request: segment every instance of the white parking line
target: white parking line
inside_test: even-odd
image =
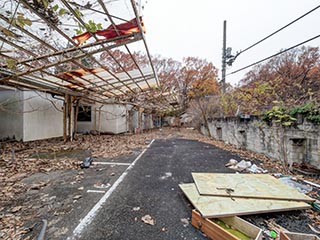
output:
[[[90,211],[80,222],[73,232],[73,236],[67,238],[70,240],[73,239],[78,239],[85,227],[91,223],[102,206],[111,195],[113,192],[123,180],[128,173],[151,145],[154,141],[154,138],[150,143],[137,157],[122,174],[114,183],[111,188],[107,191]]]
[[[93,165],[126,165],[128,166],[132,163],[125,163],[111,162],[92,162]]]
[[[105,193],[105,191],[101,190],[87,190],[87,193]]]

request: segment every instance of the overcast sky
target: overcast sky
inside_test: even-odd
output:
[[[219,78],[221,75],[221,64],[223,21],[227,19],[227,47],[232,47],[234,53],[244,49],[259,40],[307,12],[320,4],[320,0],[240,0],[226,0],[222,1],[204,0],[193,1],[189,0],[148,0],[143,11],[145,25],[147,31],[146,36],[148,45],[152,54],[159,54],[165,57],[170,57],[179,60],[187,56],[195,56],[212,61],[219,70]],[[296,44],[320,34],[320,8],[313,12],[294,24],[267,40],[255,47],[240,55],[232,67],[228,67],[227,73],[233,71],[271,55]],[[248,70],[245,70],[239,73],[227,76],[227,82],[235,84],[241,79]],[[312,41],[307,45],[316,46],[320,46],[320,37],[316,40]]]

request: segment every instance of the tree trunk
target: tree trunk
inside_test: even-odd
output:
[[[208,136],[211,138],[212,137],[210,131],[208,121],[206,112],[203,105],[201,103],[199,98],[197,101],[197,102],[201,111],[204,124],[205,127],[208,133]]]

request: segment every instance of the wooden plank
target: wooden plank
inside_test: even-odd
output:
[[[227,196],[247,198],[274,199],[289,200],[311,202],[316,200],[300,192],[294,188],[278,180],[272,176],[265,174],[232,174],[210,173],[192,173],[194,180],[198,190],[201,195],[214,196]]]
[[[280,240],[320,240],[320,238],[318,236],[311,234],[298,233],[292,232],[282,232],[281,230],[280,235]]]
[[[236,229],[250,237],[254,239],[260,240],[260,239],[262,240],[262,230],[256,226],[240,218],[235,216],[236,217],[218,218],[222,221],[230,226],[234,226]]]
[[[200,214],[195,211],[193,211],[192,214],[192,220],[191,222],[193,226],[200,230],[207,235],[210,239],[221,240],[237,240],[239,239],[229,233],[219,226],[208,219],[202,218]]]
[[[202,217],[198,211],[194,210],[192,212],[192,220],[191,222],[193,226],[200,230],[204,233],[210,238],[216,240],[239,240],[239,238],[230,233],[226,230],[221,227],[210,219]],[[252,239],[258,240],[262,240],[262,230],[248,222],[240,218],[236,217],[231,217],[227,218],[218,218],[222,221],[242,233],[246,235]]]
[[[279,200],[272,200],[240,198],[236,198],[213,196],[200,196],[194,183],[190,184],[180,184],[179,186],[190,201],[196,209],[200,212],[203,217],[208,218],[226,217],[233,216],[245,215],[262,213],[273,212],[287,211],[292,210],[305,209],[312,208],[308,203],[302,202]]]

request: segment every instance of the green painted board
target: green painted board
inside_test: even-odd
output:
[[[266,174],[233,174],[211,173],[192,173],[193,178],[200,195],[215,196],[226,196],[250,198],[273,199],[289,200],[311,202],[315,201],[315,200],[300,192],[294,188],[282,182],[270,175]],[[227,192],[227,189],[232,189],[232,192]]]
[[[180,184],[179,186],[190,201],[197,210],[201,213],[202,217],[207,218],[227,217],[234,216],[256,214],[260,213],[275,212],[294,210],[303,209],[307,209],[311,207],[310,205],[304,202],[289,201],[283,200],[269,200],[259,199],[237,198],[233,200],[229,197],[209,196],[200,196],[194,183],[188,184]]]

